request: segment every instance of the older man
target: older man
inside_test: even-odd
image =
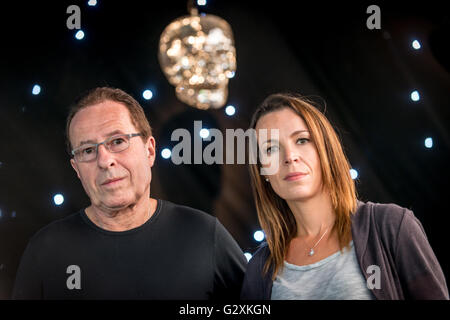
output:
[[[96,88],[80,99],[70,111],[67,121],[66,131],[68,144],[72,157],[70,161],[90,200],[90,206],[61,220],[56,221],[40,230],[30,241],[23,255],[18,271],[13,295],[13,299],[209,299],[238,298],[247,261],[238,245],[218,220],[198,210],[150,197],[151,169],[155,160],[155,140],[152,135],[150,126],[138,102],[120,89],[106,88]]]

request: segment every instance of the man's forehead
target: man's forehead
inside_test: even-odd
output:
[[[121,120],[125,122],[131,122],[130,115],[128,110],[126,106],[120,103],[112,101],[107,100],[100,103],[86,107],[77,112],[73,118],[71,123],[71,127],[75,127],[78,125],[86,123],[84,122],[100,123],[104,121]]]
[[[85,107],[80,110],[75,114],[74,119],[77,117],[79,118],[87,115],[91,116],[99,114],[105,114],[103,115],[112,114],[129,113],[127,107],[122,103],[110,100],[104,100],[104,101],[91,105]]]
[[[99,136],[106,136],[111,132],[122,131],[125,133],[130,133],[125,131],[135,130],[128,109],[123,104],[111,101],[105,101],[95,105],[89,106],[76,113],[70,125],[70,135],[72,139],[72,142],[77,143],[82,140],[89,139],[93,139]]]

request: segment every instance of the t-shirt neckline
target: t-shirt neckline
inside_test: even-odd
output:
[[[302,271],[306,271],[312,269],[317,268],[333,260],[337,257],[342,254],[340,249],[338,251],[331,255],[327,257],[312,264],[304,265],[301,266],[289,263],[286,261],[284,261],[284,266],[289,269],[293,270]],[[354,244],[352,239],[350,242],[350,250],[352,250]]]

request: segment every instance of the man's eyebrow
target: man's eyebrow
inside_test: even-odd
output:
[[[78,146],[80,146],[86,144],[96,144],[96,141],[92,140],[83,140],[85,141],[81,141]]]
[[[109,137],[119,134],[124,134],[124,132],[118,129],[116,130],[115,130],[105,135],[108,137]]]
[[[97,142],[93,140],[89,140],[91,139],[87,140],[84,140],[80,142],[79,146],[86,144],[97,144]],[[118,134],[122,134],[124,133],[120,130],[115,130],[105,135],[108,137],[114,136],[114,135]]]

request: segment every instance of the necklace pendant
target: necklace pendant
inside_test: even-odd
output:
[[[310,251],[308,255],[311,256],[313,256],[315,252],[314,251],[313,249],[310,249]]]

